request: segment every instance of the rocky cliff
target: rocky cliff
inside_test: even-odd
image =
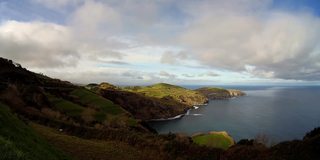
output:
[[[104,82],[99,85],[90,85],[86,87],[108,99],[121,106],[132,114],[135,118],[143,120],[147,120],[166,119],[174,117],[181,115],[185,113],[195,105],[204,104],[208,102],[208,100],[205,96],[198,92],[181,87],[169,84],[161,83],[149,86],[141,86],[117,87],[105,82]]]
[[[230,96],[233,97],[244,96],[245,94],[245,93],[239,90],[231,89],[227,89],[227,91],[228,91]]]
[[[183,114],[190,108],[189,106],[182,103],[180,103],[168,97],[164,98],[159,98],[149,97],[136,93],[127,91],[119,90],[103,89],[99,91],[101,95],[106,98],[121,106],[132,114],[135,118],[143,120],[165,119],[168,118],[173,117],[178,115]]]

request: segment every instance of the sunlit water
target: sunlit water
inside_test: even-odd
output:
[[[166,133],[170,132],[177,133],[185,133],[190,135],[197,132],[220,131],[226,131],[236,140],[247,138],[254,138],[258,135],[266,135],[270,141],[275,142],[294,139],[301,139],[307,131],[309,131],[314,128],[320,126],[320,86],[316,87],[245,87],[239,88],[245,91],[247,95],[242,97],[229,99],[230,100],[218,100],[210,101],[208,105],[200,107],[195,110],[191,110],[189,114],[180,119],[167,121],[155,122],[149,124],[160,133]]]

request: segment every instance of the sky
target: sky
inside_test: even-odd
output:
[[[184,85],[270,85],[276,84],[289,85],[309,85],[320,84],[320,0],[170,0],[0,0],[0,57],[11,59],[32,71],[80,84],[108,82],[118,85],[146,85],[160,82]]]

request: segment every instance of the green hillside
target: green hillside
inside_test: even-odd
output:
[[[200,145],[203,145],[216,148],[220,148],[225,150],[229,148],[230,146],[234,145],[234,140],[225,132],[211,132],[208,134],[201,134],[193,136],[192,139],[194,142]]]
[[[94,125],[98,123],[105,126],[122,127],[134,127],[138,125],[137,120],[133,119],[131,115],[120,106],[105,98],[84,88],[78,87],[69,92],[67,96],[58,97],[51,94],[47,94],[48,99],[51,105],[53,110],[56,110],[65,115],[72,118],[75,121],[81,123],[85,122],[86,124],[90,126]]]
[[[113,102],[98,95],[90,91],[83,88],[77,88],[71,92],[71,95],[77,98],[81,104],[94,107],[95,108],[107,114],[118,115],[125,112],[119,105],[115,105]]]
[[[14,115],[12,114],[7,106],[0,103],[0,159],[3,160],[39,160],[43,159],[50,160],[57,160],[70,159],[59,151],[51,147],[46,141],[41,138],[28,126],[21,121]]]
[[[198,92],[191,90],[178,86],[173,85],[164,83],[159,83],[150,86],[142,87],[126,87],[123,89],[130,91],[142,94],[149,97],[153,97],[163,99],[171,99],[184,104],[192,106],[192,105],[203,104],[207,102],[207,98]]]

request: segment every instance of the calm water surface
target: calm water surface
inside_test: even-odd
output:
[[[301,139],[307,131],[309,131],[314,128],[320,126],[320,87],[242,87],[233,86],[232,88],[240,88],[248,94],[244,97],[234,98],[227,100],[220,100],[210,101],[208,105],[195,110],[191,110],[189,114],[180,119],[168,121],[154,122],[150,123],[152,127],[156,129],[160,133],[166,133],[170,132],[177,133],[185,133],[190,135],[197,132],[218,131],[227,131],[236,141],[245,138],[255,138],[257,135],[262,134],[266,135],[273,142],[277,142],[285,140],[297,139]]]

